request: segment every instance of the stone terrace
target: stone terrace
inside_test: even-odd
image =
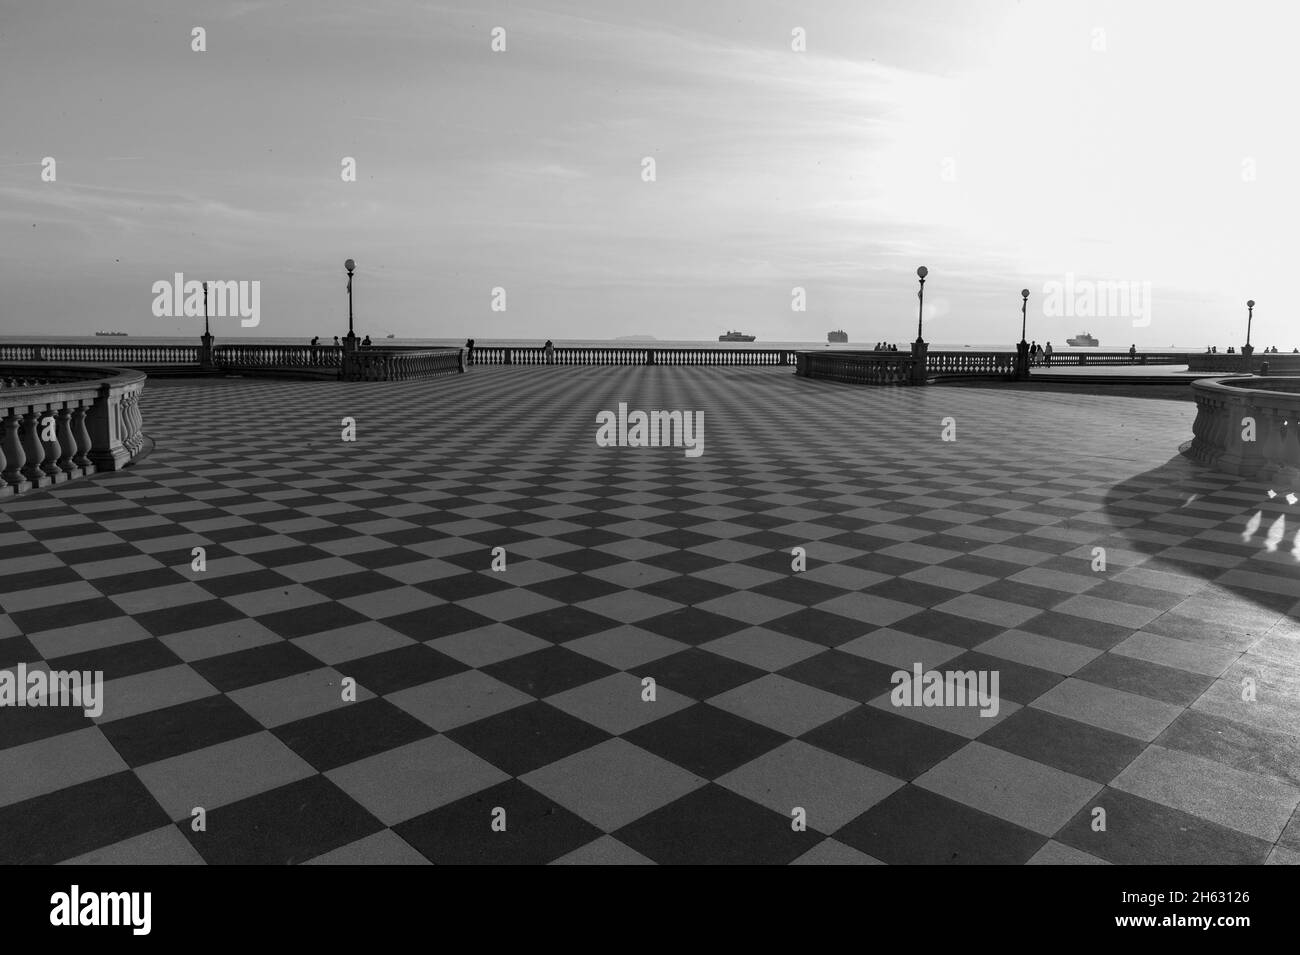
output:
[[[636,367],[476,368],[462,377],[408,383],[148,382],[142,410],[156,449],[137,466],[0,503],[0,665],[105,671],[105,711],[93,720],[70,708],[0,708],[0,862],[656,862],[1115,863],[1300,861],[1300,567],[1292,539],[1300,509],[1266,487],[1195,469],[1176,452],[1190,438],[1194,404],[1125,396],[945,388],[873,389],[797,379],[786,369]],[[632,409],[703,409],[706,450],[597,448],[595,415],[623,401]],[[891,673],[924,667],[999,672],[1001,711],[890,706]],[[807,548],[807,571],[791,572],[792,547]],[[342,417],[356,418],[357,441],[340,441]],[[490,571],[492,548],[506,548],[507,570]],[[957,441],[939,440],[944,417],[956,418]],[[792,808],[806,809],[808,831],[792,831]],[[206,547],[206,571],[191,570],[193,547]],[[206,809],[206,832],[191,831],[193,808]],[[506,810],[507,831],[491,831],[493,808]],[[356,680],[357,702],[342,702],[343,679]],[[1091,829],[1095,806],[1106,809],[1106,831]],[[644,677],[657,682],[656,701],[642,701]],[[1106,571],[1092,570],[1095,547],[1105,548]]]

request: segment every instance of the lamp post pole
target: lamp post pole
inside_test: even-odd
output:
[[[1017,346],[1017,361],[1016,378],[1021,379],[1027,378],[1029,373],[1029,361],[1027,335],[1027,301],[1030,293],[1028,288],[1021,290],[1022,302],[1022,337]]]
[[[208,304],[208,281],[203,281],[205,331],[201,338],[200,365],[203,370],[212,370],[215,366],[212,346],[213,342],[213,337],[210,332]]]
[[[923,385],[928,382],[927,369],[927,345],[923,338],[923,299],[924,285],[928,270],[924,265],[917,268],[917,275],[919,280],[918,301],[918,332],[916,341],[912,345],[912,384]]]
[[[1251,327],[1253,319],[1253,308],[1255,304],[1254,299],[1247,301],[1248,313],[1248,325],[1246,342],[1242,350],[1244,368],[1247,373],[1251,371],[1251,361],[1253,354],[1253,348],[1250,341],[1251,337]]]
[[[350,258],[345,261],[345,269],[348,275],[347,288],[349,307],[348,320],[349,324],[347,336],[345,338],[345,353],[355,352],[356,346],[356,338],[353,328],[353,299],[352,295],[353,285],[353,274],[357,264]]]
[[[923,297],[925,280],[928,274],[928,269],[924,266],[917,268],[917,275],[919,279],[918,302],[918,326],[917,343],[923,343]]]

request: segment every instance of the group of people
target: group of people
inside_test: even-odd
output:
[[[1033,340],[1030,345],[1029,355],[1031,365],[1043,364],[1046,366],[1050,366],[1053,353],[1053,347],[1049,340],[1044,347]]]
[[[1279,349],[1275,346],[1263,348],[1262,354],[1279,354]],[[1217,346],[1208,346],[1205,354],[1218,354]],[[1225,354],[1237,354],[1236,349],[1232,346],[1227,346]],[[1300,348],[1293,348],[1292,354],[1300,354]]]
[[[885,342],[877,342],[874,347],[875,352],[876,351],[898,352],[898,349],[896,345]]]

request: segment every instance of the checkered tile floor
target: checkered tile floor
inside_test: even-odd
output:
[[[1262,486],[1196,470],[1175,452],[1190,435],[1192,404],[1105,395],[1033,394],[985,389],[870,389],[801,380],[778,368],[475,368],[467,376],[417,383],[149,382],[143,412],[157,448],[138,467],[0,503],[0,665],[105,671],[105,712],[95,719],[60,708],[0,708],[0,862],[367,862],[1144,863],[1300,861],[1300,566],[1292,539],[1300,510]],[[927,668],[999,671],[1001,712],[891,707],[890,674],[919,662]],[[628,407],[705,411],[705,452],[595,447],[595,413]],[[356,418],[357,442],[340,441],[341,417]],[[792,547],[807,549],[807,571],[791,571]],[[490,570],[492,548],[506,548],[507,571]],[[956,418],[957,441],[939,440],[945,416]],[[207,571],[191,570],[193,547],[206,547]],[[793,807],[807,810],[807,832],[791,829]],[[1094,547],[1106,548],[1107,570],[1092,571]],[[194,807],[206,810],[206,832],[191,830]],[[357,681],[357,701],[343,702],[343,679]],[[643,678],[656,682],[656,701],[642,701]],[[494,808],[505,809],[506,831],[492,831]]]

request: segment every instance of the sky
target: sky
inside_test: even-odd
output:
[[[1012,343],[1020,338],[1020,289],[1029,288],[1028,338],[1060,341],[1085,329],[1113,347],[1239,345],[1246,335],[1246,299],[1256,299],[1253,343],[1300,346],[1300,321],[1285,289],[1299,249],[1300,126],[1294,119],[1300,4],[1264,3],[882,0],[561,0],[424,3],[412,0],[165,2],[0,2],[0,334],[199,334],[194,318],[154,316],[154,282],[185,278],[260,282],[260,324],[214,318],[217,340],[342,334],[348,321],[343,260],[354,258],[357,334],[444,338],[579,339],[651,334],[661,339],[711,339],[734,327],[769,341],[814,341],[842,327],[855,342],[915,338],[917,266],[926,265],[925,338],[935,343]],[[1120,282],[1138,297],[1115,309],[1048,294],[1068,282],[1074,291]],[[356,181],[343,181],[343,158],[356,159]],[[192,50],[194,27],[204,28],[205,51]],[[493,29],[503,29],[505,50],[493,50]]]

